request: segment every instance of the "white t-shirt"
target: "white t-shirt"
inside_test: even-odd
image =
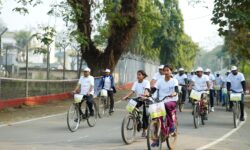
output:
[[[94,95],[94,78],[93,76],[89,76],[87,77],[81,76],[78,82],[78,84],[82,85],[81,86],[81,89],[80,94],[82,95],[86,95],[89,91],[91,86],[93,86],[93,88],[90,93],[92,95]]]
[[[233,75],[231,72],[227,78],[227,82],[230,82],[231,84],[231,90],[235,91],[236,92],[243,92],[243,89],[241,83],[243,81],[245,81],[245,78],[243,74],[239,72],[238,71],[237,75]]]
[[[201,77],[199,77],[196,75],[193,76],[192,81],[193,83],[194,81],[194,85],[193,89],[200,91],[208,90],[207,89],[207,82],[209,82],[209,80],[208,76],[203,74]]]
[[[209,79],[210,89],[213,89],[215,79],[214,75],[210,73],[208,77]]]
[[[221,76],[217,77],[215,77],[215,85],[219,85],[222,86],[223,80]]]
[[[185,79],[187,79],[187,75],[185,74],[184,74],[180,76],[180,74],[176,74],[178,75],[175,75],[174,79],[175,77],[178,81],[179,85],[185,85],[186,83],[185,84]]]
[[[143,80],[140,84],[138,81],[134,82],[134,83],[131,90],[135,92],[136,96],[139,97],[142,95],[144,95],[144,93],[146,89],[150,89],[150,82],[147,80]]]
[[[110,77],[105,77],[104,80],[104,89],[109,90],[111,90],[111,81]]]
[[[178,81],[174,78],[172,78],[168,81],[167,81],[164,79],[162,79],[158,80],[155,86],[159,91],[158,90],[159,95],[159,99],[161,100],[167,96],[168,96],[174,93],[175,91],[175,87],[178,86]],[[176,98],[172,98],[168,101],[176,101],[178,100],[178,96],[174,97]],[[168,102],[167,100],[166,102]]]
[[[164,75],[162,75],[158,72],[154,74],[156,75],[153,76],[153,80],[157,80],[156,81],[160,79],[164,78]]]

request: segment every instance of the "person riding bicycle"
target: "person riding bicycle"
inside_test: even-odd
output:
[[[231,71],[231,72],[228,76],[227,81],[227,85],[228,95],[230,95],[230,91],[240,93],[242,93],[242,95],[240,103],[240,113],[241,111],[240,117],[240,121],[244,121],[245,120],[244,115],[244,95],[246,92],[246,83],[244,75],[240,72],[238,72],[238,70],[236,66],[232,66]],[[232,110],[233,104],[230,100],[230,110]]]
[[[87,104],[90,111],[90,116],[94,116],[93,103],[94,87],[94,77],[90,75],[91,70],[88,67],[83,70],[83,76],[81,76],[76,87],[73,92],[73,93],[77,93],[77,90],[78,92],[80,88],[80,94],[85,96],[82,97],[87,99]],[[80,113],[83,114],[83,112],[81,110],[81,105],[83,101],[81,101],[80,104]]]
[[[172,76],[172,67],[169,65],[165,65],[164,68],[165,77],[157,81],[155,88],[157,91],[159,100],[162,100],[167,97],[171,97],[173,98],[164,100],[165,104],[165,107],[167,116],[166,116],[169,121],[170,125],[170,134],[175,132],[176,128],[175,127],[174,121],[172,117],[172,113],[176,108],[176,106],[178,98],[178,81],[174,78]]]
[[[193,89],[197,91],[206,91],[210,89],[209,80],[208,76],[204,74],[203,73],[203,69],[202,67],[198,67],[196,70],[196,74],[192,79],[191,83],[190,84],[189,90],[190,88],[190,90]],[[205,111],[205,115],[204,117],[206,121],[207,118],[207,111]],[[207,109],[207,102],[205,102],[205,109]]]
[[[103,89],[107,90],[108,94],[108,96],[110,99],[110,104],[109,113],[113,113],[114,111],[114,99],[113,94],[117,92],[116,91],[114,83],[114,79],[110,72],[112,71],[109,69],[107,69],[103,72],[105,72],[105,75],[102,76],[99,87],[101,87],[101,89]]]
[[[160,70],[156,73],[155,73],[150,83],[151,87],[155,87],[154,86],[157,81],[158,80],[162,78],[164,78],[164,72],[163,71],[164,65],[161,65],[157,68]]]
[[[144,78],[148,77],[144,70],[140,70],[138,71],[137,72],[137,81],[133,83],[133,85],[131,91],[122,99],[125,100],[133,94],[136,94],[136,96],[138,99],[134,99],[137,103],[136,108],[143,106],[143,115],[142,122],[143,122],[142,129],[143,127],[142,137],[144,137],[146,136],[146,132],[148,125],[148,115],[147,115],[145,102],[138,100],[139,98],[146,100],[146,97],[150,95],[150,82]]]
[[[217,93],[218,92],[219,92],[219,96],[218,94],[219,97],[216,98],[219,98],[220,102],[222,102],[222,89],[224,82],[223,84],[223,80],[221,76],[220,77],[220,72],[218,72],[216,73],[215,82],[215,86],[213,87],[217,87],[220,89],[215,89]]]
[[[209,77],[210,87],[209,95],[210,97],[211,111],[214,112],[214,101],[215,89],[214,91],[213,87],[215,83],[215,78],[213,74],[212,74],[210,69],[207,68],[205,72],[205,74]]]
[[[175,79],[177,79],[179,84],[179,86],[183,87],[181,89],[182,94],[181,101],[183,103],[184,103],[186,98],[187,91],[187,87],[188,81],[187,76],[184,72],[184,69],[182,68],[179,69],[179,74],[175,75]]]

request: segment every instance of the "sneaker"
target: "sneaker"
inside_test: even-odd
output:
[[[151,147],[158,147],[159,145],[159,140],[155,140],[151,145]]]
[[[214,112],[214,107],[211,107],[211,112]]]
[[[93,117],[94,115],[94,111],[91,111],[90,113],[90,117],[91,115]]]
[[[245,121],[245,118],[244,117],[240,117],[240,121]]]
[[[113,108],[112,110],[111,108],[109,111],[110,114],[114,112]]]
[[[141,137],[146,137],[146,133],[147,132],[143,131]]]
[[[170,130],[170,135],[174,134],[176,129],[174,128],[176,127],[171,127]]]

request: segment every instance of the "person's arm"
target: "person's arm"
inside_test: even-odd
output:
[[[231,87],[231,82],[227,82],[227,91],[230,91]]]
[[[76,92],[80,89],[80,85],[79,82],[73,91],[73,93],[78,93]]]
[[[129,97],[134,94],[134,91],[130,91],[127,95],[123,97],[123,100],[125,100]]]
[[[184,79],[185,85],[188,85],[188,78],[186,78]]]
[[[209,81],[205,82],[207,83],[207,89],[209,90],[210,89],[210,85]]]
[[[246,81],[242,81],[241,83],[244,93],[246,92]]]

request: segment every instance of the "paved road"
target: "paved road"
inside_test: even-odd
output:
[[[89,128],[86,122],[83,123],[78,131],[74,133],[69,132],[66,126],[66,115],[61,115],[13,125],[0,127],[0,149],[3,150],[27,150],[81,150],[85,149],[92,150],[90,149],[121,150],[126,150],[131,149],[142,150],[146,150],[146,141],[138,135],[137,141],[131,145],[124,145],[121,139],[120,128],[123,116],[127,113],[124,109],[126,102],[121,102],[116,104],[117,110],[113,116],[98,120],[97,124],[94,128]],[[179,127],[178,141],[176,150],[194,150],[215,141],[229,132],[233,131],[232,117],[231,113],[225,112],[224,108],[218,107],[216,108],[216,112],[210,114],[205,126],[203,126],[198,129],[194,129],[192,120],[191,109],[188,103],[184,112],[178,113]],[[246,123],[242,127],[227,138],[219,143],[203,149],[207,149],[216,150],[214,149],[227,150],[240,149],[249,150],[250,146],[249,139],[250,123],[249,118]],[[250,114],[249,110],[246,111]]]

